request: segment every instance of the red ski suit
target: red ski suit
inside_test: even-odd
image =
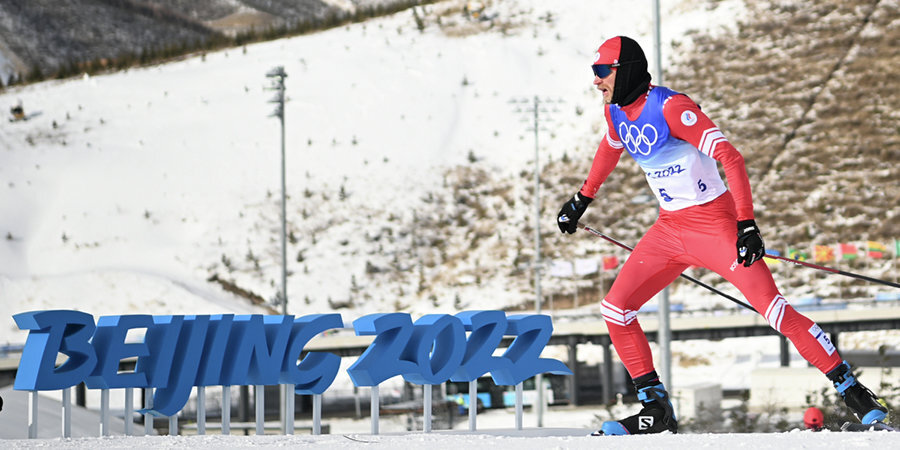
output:
[[[613,345],[632,378],[637,378],[654,370],[649,343],[636,318],[637,311],[652,297],[673,281],[690,265],[711,269],[733,284],[774,329],[788,338],[804,358],[825,374],[838,366],[842,359],[823,331],[815,323],[792,308],[779,291],[765,262],[759,261],[747,268],[736,263],[736,222],[753,218],[753,208],[749,182],[743,158],[699,107],[684,94],[669,96],[662,105],[662,112],[671,137],[685,141],[702,153],[722,164],[729,188],[712,199],[701,198],[692,204],[671,211],[662,207],[658,218],[634,249],[601,305]],[[616,131],[629,129],[621,123],[615,123],[608,104],[606,110],[608,130],[597,151],[588,177],[581,190],[582,195],[593,198],[600,186],[615,167],[623,151],[622,139]],[[649,104],[646,95],[621,109],[630,121],[636,120],[645,107],[659,107]],[[635,142],[634,136],[625,136]]]

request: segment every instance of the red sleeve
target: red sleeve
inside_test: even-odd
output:
[[[580,191],[583,196],[594,198],[599,188],[613,170],[619,160],[623,150],[623,146],[612,125],[608,106],[606,106],[606,117],[608,132],[601,142],[594,157],[592,165],[589,174]]]
[[[677,95],[670,98],[664,105],[663,112],[672,136],[690,143],[699,149],[702,153],[715,159],[721,163],[730,189],[735,201],[738,220],[754,219],[751,189],[743,157],[740,153],[725,137],[719,129],[700,109],[698,105],[685,95]]]

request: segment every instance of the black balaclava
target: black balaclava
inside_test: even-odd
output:
[[[621,66],[617,68],[615,85],[611,102],[620,106],[625,106],[632,103],[647,92],[652,77],[648,71],[648,63],[644,53],[638,43],[632,39],[624,36],[620,36],[621,45],[619,59]]]

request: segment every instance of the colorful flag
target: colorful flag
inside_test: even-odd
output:
[[[798,249],[790,248],[788,250],[788,257],[795,260],[800,261],[807,261],[809,258],[809,254],[806,252]]]
[[[841,255],[841,259],[847,260],[851,260],[857,258],[857,249],[854,244],[846,243],[839,243],[839,250]]]
[[[616,269],[618,267],[619,263],[617,256],[613,255],[614,256],[603,256],[603,269],[604,271]]]
[[[773,258],[766,257],[765,259],[766,263],[770,265],[775,264],[779,264],[780,260]],[[773,249],[771,250],[767,250],[767,254],[769,255],[776,256],[781,256],[781,253],[778,251]]]
[[[831,246],[821,245],[814,245],[814,261],[818,263],[819,262],[827,262],[835,260],[834,250]]]
[[[887,250],[885,246],[879,242],[873,241],[867,241],[867,254],[870,258],[879,259],[883,258]]]
[[[900,240],[895,239],[894,241],[895,249],[895,258],[899,256],[900,256]]]

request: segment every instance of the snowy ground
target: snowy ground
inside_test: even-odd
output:
[[[764,434],[690,434],[619,437],[596,437],[586,436],[595,428],[584,425],[592,422],[594,411],[588,408],[570,409],[550,409],[545,416],[545,428],[533,428],[534,417],[526,412],[525,429],[518,431],[514,429],[514,416],[511,411],[495,411],[479,414],[477,431],[469,433],[466,421],[453,431],[417,432],[412,433],[385,431],[378,435],[371,435],[368,419],[353,421],[348,419],[337,425],[346,430],[355,427],[359,430],[328,435],[262,436],[176,436],[88,438],[68,439],[9,440],[3,443],[15,448],[89,448],[93,449],[124,448],[180,448],[209,449],[263,447],[378,448],[398,450],[441,449],[487,449],[491,448],[544,449],[593,448],[607,444],[621,450],[654,448],[717,449],[730,448],[753,449],[758,448],[777,449],[824,448],[846,449],[857,448],[896,448],[896,436],[886,432],[846,433],[825,431],[818,433],[798,429],[784,433]],[[382,427],[388,424],[383,419]]]
[[[768,449],[835,448],[839,449],[866,448],[888,449],[896,448],[897,438],[889,432],[841,433],[800,431],[777,434],[727,434],[661,435],[618,437],[592,437],[583,435],[584,430],[562,429],[544,429],[526,433],[516,433],[510,430],[479,433],[448,433],[385,435],[259,436],[242,437],[230,436],[159,437],[25,441],[9,441],[13,448],[83,448],[102,449],[125,448],[178,448],[209,449],[267,447],[314,447],[334,449],[379,448],[396,450],[443,449],[488,449],[507,448],[543,450],[547,449],[596,448],[606,445],[613,446],[618,450],[644,450],[648,448],[710,449]]]

